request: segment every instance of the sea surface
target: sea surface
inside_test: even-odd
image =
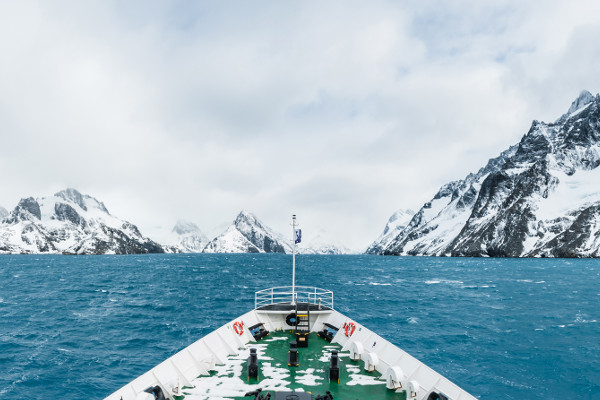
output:
[[[524,259],[492,259],[356,256],[302,256],[297,256],[297,284],[333,289],[335,308],[385,337],[481,399],[600,399],[600,260]],[[263,288],[291,284],[291,255],[231,255],[188,254],[182,255],[104,256],[0,255],[0,399],[101,399],[201,337],[254,307],[254,292]]]

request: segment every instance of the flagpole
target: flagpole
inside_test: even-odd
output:
[[[292,281],[292,305],[296,304],[295,303],[295,264],[296,242],[296,217],[295,213],[292,217],[293,221],[292,225],[293,229],[293,254],[293,262]]]

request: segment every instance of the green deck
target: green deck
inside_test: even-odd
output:
[[[398,393],[385,387],[385,381],[381,380],[378,372],[366,372],[362,361],[351,361],[347,352],[340,352],[340,382],[329,382],[327,374],[330,354],[333,349],[341,350],[340,345],[329,343],[312,332],[309,338],[309,348],[298,348],[300,363],[299,367],[288,367],[287,360],[290,340],[294,340],[291,332],[274,332],[258,343],[249,343],[248,348],[257,348],[259,363],[259,379],[247,380],[247,364],[248,350],[241,351],[239,355],[229,357],[225,365],[217,366],[217,371],[208,376],[200,377],[194,381],[195,388],[184,388],[185,400],[218,399],[250,399],[242,396],[247,392],[262,387],[263,393],[290,390],[310,392],[315,397],[330,391],[335,400],[348,400],[385,399],[406,400],[405,392]]]

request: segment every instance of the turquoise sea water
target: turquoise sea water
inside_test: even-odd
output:
[[[362,256],[298,256],[297,261],[297,284],[333,289],[337,309],[385,337],[481,399],[600,399],[600,260],[425,258]],[[254,306],[254,290],[291,283],[291,255],[210,255],[94,256],[0,256],[0,399],[101,399],[179,350]]]

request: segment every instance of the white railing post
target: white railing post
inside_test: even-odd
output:
[[[292,304],[298,301],[303,302],[307,302],[313,304],[317,304],[317,299],[324,305],[333,309],[333,292],[329,290],[325,290],[317,287],[295,286],[285,286],[281,287],[273,287],[255,292],[255,309],[269,304],[284,303],[289,301],[289,296],[292,295]]]

